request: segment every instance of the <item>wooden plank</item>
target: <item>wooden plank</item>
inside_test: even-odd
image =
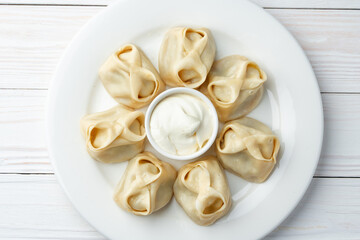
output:
[[[265,239],[325,239],[329,240],[334,239],[360,239],[360,203],[358,200],[360,196],[360,179],[313,179],[312,183],[304,197],[300,203],[288,218],[272,233]]]
[[[357,43],[360,38],[360,11],[338,11],[290,10],[269,10],[269,12],[283,24],[295,37],[305,51],[312,65],[316,75],[322,92],[360,92],[360,86],[359,82],[360,76],[360,45]]]
[[[324,133],[322,153],[315,175],[320,176],[355,176],[360,177],[360,150],[359,146],[360,140],[360,95],[356,94],[322,94],[325,124]]]
[[[7,239],[89,239],[105,239],[83,220],[70,204],[57,182],[54,175],[0,175],[0,239]],[[360,196],[360,179],[314,179],[307,193],[299,205],[291,215],[273,232],[265,239],[360,239],[360,204],[358,200]]]
[[[25,6],[0,6],[0,88],[39,88],[46,89],[58,62],[63,52],[67,45],[84,24],[94,15],[102,9],[93,7],[61,7]]]
[[[46,146],[45,133],[46,130],[44,121],[45,113],[46,90],[0,90],[0,132],[2,133],[0,139],[0,173],[52,173],[53,171],[49,159]],[[322,94],[323,99],[325,122],[325,134],[322,155],[316,173],[317,176],[351,176],[360,177],[360,150],[359,146],[360,126],[360,94]]]
[[[303,0],[299,1],[277,0],[271,0],[273,1],[265,0],[250,0],[263,8],[286,8],[305,9],[303,8],[310,9],[360,9],[360,0]],[[0,0],[0,4],[28,4],[30,5],[35,4],[58,5],[71,5],[96,6],[100,5],[105,6],[112,3],[116,2],[118,0]]]
[[[0,88],[39,88],[46,89],[62,52],[75,34],[89,19],[103,8],[99,7],[78,7],[74,6],[64,7],[58,6],[54,7],[44,6],[0,6],[0,66]],[[340,10],[324,11],[280,9],[269,9],[268,11],[287,27],[294,35],[305,50],[313,66],[321,88],[322,92],[360,92],[360,85],[358,81],[360,77],[360,46],[357,41],[360,37],[360,11],[350,11]]]
[[[105,239],[85,221],[80,216],[76,210],[72,206],[64,194],[54,175],[0,175],[0,239],[96,239]]]
[[[53,172],[52,168],[49,162],[45,137],[45,103],[47,91],[41,90],[0,90],[0,130],[1,134],[0,141],[0,172],[13,172],[42,173]]]

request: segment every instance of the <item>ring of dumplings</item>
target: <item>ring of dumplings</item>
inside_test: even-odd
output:
[[[115,189],[113,199],[119,207],[133,214],[142,216],[150,214],[162,208],[169,203],[173,195],[185,212],[195,223],[205,226],[210,225],[228,213],[231,207],[231,195],[224,168],[250,182],[261,183],[267,179],[275,166],[281,142],[266,125],[252,118],[244,117],[256,107],[261,100],[267,75],[256,63],[242,56],[236,55],[228,56],[214,62],[216,49],[215,41],[209,29],[200,28],[174,27],[166,33],[161,46],[158,59],[159,73],[141,49],[132,44],[125,44],[108,58],[99,70],[99,76],[106,90],[118,104],[106,111],[85,115],[79,124],[86,143],[86,148],[91,157],[103,163],[115,163],[129,161],[126,169]],[[178,173],[172,165],[159,159],[149,152],[143,152],[145,139],[144,114],[137,109],[147,106],[157,95],[165,89],[165,84],[172,87],[185,87],[197,89],[206,95],[213,103],[217,111],[219,120],[225,123],[215,143],[216,156],[203,156],[200,160],[189,163],[180,168]]]

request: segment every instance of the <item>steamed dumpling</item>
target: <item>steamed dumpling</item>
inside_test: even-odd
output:
[[[176,178],[176,170],[169,164],[158,159],[152,154],[148,152],[139,154],[131,160],[130,160],[123,176],[122,177],[115,190],[114,197],[114,201],[123,209],[136,215],[148,215],[155,211],[156,211],[165,206],[171,199],[173,195],[173,185]]]
[[[236,55],[229,56],[214,62],[214,65],[209,73],[207,83],[201,87],[201,91],[210,98],[218,112],[219,118],[223,122],[243,116],[252,111],[259,103],[262,97],[263,91],[263,83],[267,80],[267,76],[263,70],[261,70],[257,64],[249,60],[245,57]]]
[[[179,170],[177,178],[174,185],[174,194],[177,201],[185,211],[190,218],[196,223],[200,225],[209,225],[214,223],[218,219],[225,215],[229,211],[231,204],[231,196],[227,180],[223,170],[216,158],[212,156],[204,157],[198,161],[190,163],[184,166]]]
[[[259,183],[264,182],[272,171],[276,163],[276,158],[280,147],[280,143],[278,139],[266,125],[254,119],[248,117],[231,121],[225,124],[221,132],[219,137],[216,141],[216,150],[218,158],[224,168],[234,173],[248,181]]]
[[[81,130],[84,137],[85,137],[87,150],[92,157],[97,160],[105,163],[122,162],[130,159],[143,150],[145,137],[146,136],[144,126],[144,114],[139,111],[134,111],[124,106],[118,105],[106,111],[87,115],[81,119]]]
[[[159,69],[161,77],[167,85],[174,87],[176,86],[181,87],[197,88],[204,82],[214,60],[216,48],[215,43],[210,31],[205,28],[196,29],[183,27],[177,27],[169,30],[166,34],[162,43],[159,55]]]
[[[165,86],[158,73],[150,61],[141,50],[134,45],[130,44],[126,44],[108,58],[104,64],[100,67],[99,74],[100,78],[105,88],[112,97],[119,103],[132,108],[140,108],[149,104],[159,93],[165,89]]]

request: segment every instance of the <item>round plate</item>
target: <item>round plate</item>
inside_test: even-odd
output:
[[[259,7],[247,1],[187,0],[176,1],[160,0],[130,0],[119,2],[109,7],[89,22],[70,44],[59,65],[50,89],[48,111],[48,136],[50,153],[55,169],[56,175],[71,201],[85,219],[106,236],[112,239],[211,239],[250,239],[261,238],[270,232],[285,219],[298,203],[305,192],[311,180],[319,158],[322,143],[323,129],[323,120],[321,99],[317,82],[311,67],[304,53],[295,40],[281,24]],[[106,58],[124,43],[132,42],[142,48],[157,67],[157,56],[162,38],[167,29],[176,26],[208,27],[212,32],[217,46],[217,59],[232,54],[243,55],[258,63],[268,75],[264,97],[261,104],[249,115],[269,125],[281,140],[281,150],[278,163],[268,181],[262,184],[251,184],[234,175],[227,173],[232,195],[233,205],[229,213],[210,227],[201,227],[191,221],[174,199],[163,209],[147,217],[135,216],[120,209],[112,200],[113,189],[124,171],[127,163],[113,164],[105,164],[99,163],[90,158],[86,151],[84,140],[80,133],[79,121],[85,114],[107,109],[116,103],[106,92],[100,83],[97,73],[99,68]],[[179,168],[179,162],[171,162]]]

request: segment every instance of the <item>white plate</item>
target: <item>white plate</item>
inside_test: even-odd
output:
[[[188,239],[253,239],[265,236],[284,220],[301,199],[311,180],[320,154],[323,132],[323,120],[321,99],[317,82],[311,67],[304,53],[297,43],[284,27],[262,9],[247,1],[187,0],[176,1],[162,0],[130,0],[116,3],[91,20],[76,37],[68,48],[60,63],[50,89],[48,111],[48,126],[49,148],[57,176],[71,201],[85,219],[106,236],[112,239]],[[108,56],[124,43],[131,42],[141,47],[157,67],[157,56],[163,35],[168,28],[179,25],[186,26],[205,26],[213,32],[217,47],[217,58],[232,54],[244,55],[257,62],[268,75],[264,97],[260,105],[249,115],[268,124],[281,139],[281,148],[280,159],[273,173],[268,181],[262,184],[251,184],[227,172],[232,193],[233,205],[230,213],[210,227],[197,226],[185,214],[174,199],[163,209],[147,217],[138,217],[123,211],[112,200],[113,188],[120,178],[127,163],[105,165],[91,159],[85,149],[85,145],[79,129],[79,119],[87,113],[103,110],[115,104],[114,100],[107,95],[98,78],[97,71]]]

